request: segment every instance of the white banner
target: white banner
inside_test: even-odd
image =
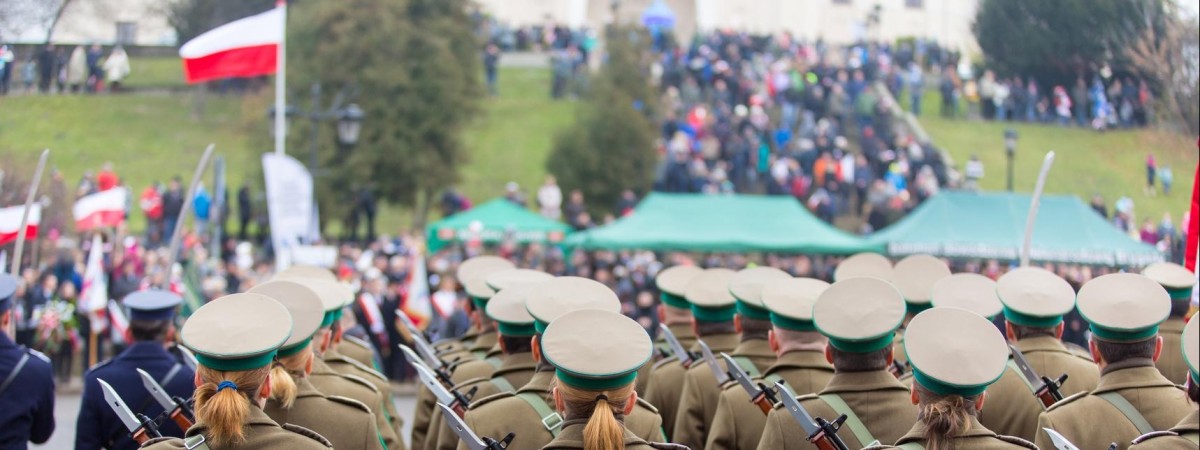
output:
[[[262,162],[265,179],[267,206],[273,245],[276,256],[276,270],[283,270],[287,264],[286,260],[292,249],[314,234],[312,230],[314,209],[313,180],[306,168],[298,161],[288,156],[271,153],[267,153],[262,156]]]

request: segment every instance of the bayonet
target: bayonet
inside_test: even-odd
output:
[[[108,383],[101,379],[97,379],[101,387],[106,402],[122,422],[129,431],[132,439],[140,445],[150,439],[154,438],[161,437],[153,421],[149,418],[142,414],[135,414],[126,404],[112,387]]]
[[[1011,354],[1021,376],[1024,377],[1034,394],[1042,403],[1044,408],[1048,408],[1063,398],[1060,388],[1067,378],[1067,374],[1061,375],[1058,380],[1052,380],[1047,377],[1038,375],[1032,368],[1022,353],[1017,347],[1010,345]]]
[[[757,405],[764,414],[769,414],[777,401],[775,393],[772,389],[761,383],[756,384],[749,376],[736,362],[732,357],[725,353],[721,353],[721,357],[725,361],[730,373],[733,377],[749,395],[751,402]]]
[[[1064,436],[1052,429],[1048,428],[1043,428],[1043,431],[1047,433],[1050,437],[1052,442],[1056,449],[1061,450],[1081,450],[1068,440]]]
[[[155,400],[160,404],[171,419],[184,431],[188,430],[193,424],[190,417],[192,413],[187,406],[186,401],[179,401],[175,398],[171,397],[153,377],[142,369],[136,369],[142,379],[143,385]]]
[[[784,407],[800,425],[807,436],[807,440],[812,443],[820,450],[849,450],[847,446],[836,433],[847,418],[847,415],[841,415],[834,422],[829,422],[819,417],[814,419],[809,413],[787,390],[781,382],[777,382],[776,386],[781,395],[781,401]]]
[[[447,424],[452,430],[466,446],[470,450],[505,450],[516,435],[513,433],[508,433],[505,438],[499,441],[488,437],[479,437],[468,427],[454,410],[439,402],[437,406],[441,411]]]
[[[407,359],[412,364],[420,364],[424,366],[437,376],[440,381],[447,385],[453,385],[450,374],[446,370],[429,368],[424,362],[424,358],[422,358],[411,348],[403,344],[398,344],[398,346]]]
[[[188,366],[193,372],[197,371],[198,362],[194,354],[188,349],[181,345],[176,346],[179,350],[183,360],[184,364]]]
[[[710,348],[702,340],[698,340],[697,342],[701,349],[704,360],[709,366],[719,386],[721,386],[730,381],[729,373],[721,368],[717,363],[716,359]]]
[[[691,353],[686,350],[670,330],[666,324],[660,324],[660,330],[672,351],[684,368],[689,368],[694,362],[694,358]]]
[[[439,382],[431,371],[422,365],[417,364],[413,364],[414,369],[416,370],[421,381],[435,396],[438,402],[447,405],[451,408],[461,417],[465,414],[466,407],[469,405],[469,397],[451,389],[448,389]]]
[[[438,357],[436,352],[426,339],[424,335],[408,317],[404,312],[398,312],[397,317],[405,327],[411,336],[416,350],[423,358],[430,367],[434,369],[444,369],[445,363]]]

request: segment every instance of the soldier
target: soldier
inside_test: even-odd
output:
[[[270,297],[285,306],[293,322],[292,332],[288,339],[279,349],[271,371],[271,388],[270,397],[262,410],[276,423],[291,423],[312,429],[328,439],[335,448],[382,450],[383,446],[374,417],[366,405],[345,397],[327,396],[316,389],[308,379],[314,357],[311,349],[312,339],[324,319],[324,307],[319,295],[295,281],[275,280],[253,287],[248,292]]]
[[[1163,341],[1163,348],[1161,356],[1156,362],[1156,366],[1162,375],[1176,384],[1182,385],[1186,381],[1187,366],[1181,355],[1181,345],[1179,338],[1187,322],[1186,315],[1189,310],[1191,294],[1196,281],[1196,274],[1175,263],[1163,262],[1147,266],[1142,273],[1159,284],[1166,290],[1172,301],[1170,316],[1158,328]]]
[[[1069,376],[1059,389],[1062,396],[1069,396],[1095,388],[1100,376],[1099,370],[1091,359],[1085,359],[1065,346],[1061,340],[1064,330],[1064,317],[1075,307],[1075,292],[1067,282],[1050,271],[1034,267],[1023,267],[1007,272],[997,283],[990,296],[1002,302],[1004,318],[1004,332],[1010,344],[1020,351],[1034,373],[1056,380],[1063,374]],[[1002,378],[989,387],[988,406],[980,420],[988,428],[999,433],[1033,441],[1037,433],[1037,416],[1046,409],[1045,402],[1035,395],[1035,385],[1022,374],[1012,357]]]
[[[812,305],[829,284],[817,279],[789,277],[767,281],[762,287],[760,297],[773,327],[768,336],[769,345],[779,359],[762,374],[763,385],[772,386],[777,382],[783,381],[806,394],[818,390],[826,385],[833,375],[834,370],[824,356],[827,340],[817,332],[812,322]],[[706,444],[705,449],[753,449],[758,447],[766,422],[766,415],[752,402],[749,394],[740,384],[730,384],[721,392]]]
[[[909,256],[897,262],[892,271],[890,280],[900,291],[904,296],[908,310],[904,324],[897,332],[899,336],[896,340],[894,358],[902,365],[907,365],[904,343],[904,330],[908,322],[917,314],[932,307],[931,301],[932,289],[935,283],[943,278],[951,275],[951,271],[944,261],[929,255],[918,254]]]
[[[1038,449],[1033,444],[1020,438],[998,435],[978,422],[977,417],[985,406],[987,387],[1001,376],[1004,370],[1008,348],[1003,337],[989,321],[973,312],[953,307],[926,310],[910,320],[905,339],[914,379],[910,400],[919,407],[918,422],[892,446],[867,447],[873,450],[885,448],[927,448],[932,450],[959,448],[987,450],[998,449]]]
[[[1106,448],[1115,441],[1121,450],[1129,447],[1130,441],[1140,435],[1172,427],[1193,409],[1181,397],[1181,387],[1175,385],[1160,374],[1153,364],[1161,352],[1162,340],[1158,335],[1158,327],[1168,316],[1171,308],[1169,296],[1161,286],[1145,276],[1125,272],[1098,277],[1085,284],[1077,295],[1077,307],[1082,317],[1089,322],[1092,335],[1089,341],[1090,350],[1101,371],[1099,383],[1094,390],[1064,399],[1040,414],[1035,442],[1041,447],[1052,448],[1052,443],[1048,435],[1040,430],[1044,428],[1054,429],[1081,448]]]
[[[9,274],[0,274],[0,404],[4,405],[0,410],[0,448],[22,450],[26,449],[28,441],[37,444],[46,442],[55,429],[54,407],[55,391],[49,359],[41,353],[16,345],[7,333],[13,319],[12,298],[21,280]]]
[[[1181,336],[1183,348],[1181,352],[1187,365],[1186,389],[1188,398],[1192,403],[1191,412],[1181,421],[1169,430],[1146,434],[1134,440],[1131,449],[1139,450],[1143,449],[1194,450],[1200,442],[1200,410],[1196,409],[1200,401],[1200,321],[1192,320],[1186,326]]]
[[[705,270],[689,266],[676,266],[660,272],[656,281],[661,292],[659,311],[661,323],[665,324],[689,353],[693,355],[699,352],[690,306],[685,296],[686,286],[695,278],[703,274]],[[663,421],[663,429],[668,439],[674,436],[674,423],[682,385],[682,380],[686,370],[684,364],[672,351],[672,356],[647,365],[650,369],[639,369],[639,375],[647,378],[641,391],[647,401],[656,407]],[[660,333],[660,339],[664,337],[665,333]]]
[[[563,419],[561,433],[542,449],[679,449],[684,447],[672,444],[650,443],[638,437],[623,424],[623,417],[635,410],[637,395],[634,388],[637,369],[650,360],[653,343],[643,328],[635,321],[618,313],[596,310],[577,310],[560,316],[547,326],[541,340],[540,349],[546,360],[556,368],[556,382],[552,392],[556,409]]]
[[[996,282],[985,276],[972,273],[958,273],[943,278],[933,285],[931,295],[931,307],[955,307],[973,312],[989,320],[993,320],[1001,313],[1003,306],[996,293]]]
[[[858,253],[847,258],[840,262],[835,269],[834,274],[834,282],[856,277],[873,277],[885,280],[890,280],[891,273],[893,269],[891,262],[885,257],[876,253]]]
[[[812,416],[831,420],[845,413],[848,419],[839,435],[849,448],[861,448],[873,441],[894,442],[906,433],[916,421],[917,411],[910,400],[910,391],[888,371],[892,361],[895,331],[904,319],[906,308],[903,297],[895,287],[881,279],[869,277],[842,278],[820,294],[811,310],[811,322],[806,324],[801,314],[793,313],[795,327],[815,329],[828,338],[823,357],[833,365],[835,373],[825,388],[816,394],[797,397],[801,404]],[[758,448],[765,450],[815,449],[788,412],[776,407],[769,415]]]
[[[342,326],[344,313],[353,301],[353,295],[346,285],[347,289],[342,291],[351,295],[345,297],[345,303],[333,313],[333,321],[330,327],[331,344],[324,354],[322,359],[329,368],[341,374],[354,376],[370,382],[381,395],[385,418],[398,437],[402,433],[403,419],[396,410],[391,384],[387,377],[371,367],[338,352],[342,347],[344,330]]]
[[[130,438],[127,428],[106,402],[97,379],[104,379],[122,398],[132,402],[129,407],[150,417],[157,417],[165,409],[151,397],[136,370],[140,368],[151,375],[165,390],[168,395],[184,398],[190,397],[194,387],[194,372],[166,351],[166,343],[174,341],[176,331],[173,321],[177,307],[183,301],[180,297],[167,291],[147,290],[132,293],[124,298],[123,303],[129,310],[129,334],[131,345],[113,359],[96,365],[84,375],[84,384],[76,430],[75,449],[135,449],[140,445]],[[165,421],[158,429],[165,436],[181,437],[184,432],[172,421]]]
[[[330,443],[314,431],[292,424],[277,424],[261,410],[271,392],[271,365],[279,347],[287,341],[292,329],[292,321],[286,308],[271,298],[257,294],[243,293],[221,297],[202,306],[186,322],[181,332],[182,345],[194,352],[199,364],[195,377],[195,423],[185,434],[185,438],[162,438],[149,440],[141,448],[155,450],[206,448],[212,450],[244,448],[331,449]]]
[[[685,350],[695,345],[696,338],[691,327],[691,313],[686,301],[683,297],[686,284],[695,276],[704,271],[698,267],[689,265],[678,265],[661,270],[656,277],[656,285],[660,293],[660,303],[657,308],[659,324],[666,325]],[[665,333],[659,333],[655,341],[655,353],[651,363],[642,366],[639,370],[636,389],[640,396],[644,397],[646,387],[651,377],[651,373],[656,363],[674,357],[673,353],[665,338]]]
[[[455,277],[465,289],[465,279],[485,278],[489,272],[517,268],[511,261],[497,256],[484,255],[474,257],[460,263],[457,268]],[[472,346],[473,342],[481,331],[473,325],[463,335],[456,338],[446,338],[433,343],[433,347],[443,356],[450,355],[464,350]],[[473,310],[473,303],[468,301],[467,305],[468,311]]]
[[[766,281],[791,278],[784,272],[770,267],[757,267],[736,272],[712,269],[693,279],[686,291],[697,328],[708,327],[717,333],[729,333],[734,340],[740,336],[740,343],[732,350],[719,350],[730,354],[750,376],[759,376],[777,360],[768,342],[768,335],[771,329],[768,312],[762,304],[761,295],[762,286]],[[702,448],[707,439],[722,388],[708,363],[701,361],[688,369],[684,377],[672,442],[695,448]],[[700,331],[699,335],[708,345],[713,333]],[[812,392],[820,387],[808,385],[795,388]],[[719,371],[728,372],[724,360],[717,362]],[[824,379],[813,377],[810,382],[820,381],[822,386]],[[713,347],[714,356],[718,350]]]

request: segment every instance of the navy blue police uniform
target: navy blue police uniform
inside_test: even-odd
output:
[[[182,437],[185,432],[164,414],[164,409],[147,391],[136,369],[142,369],[154,378],[170,396],[188,400],[194,391],[194,371],[182,363],[164,347],[164,343],[156,340],[136,341],[111,360],[100,363],[90,369],[84,376],[84,387],[76,429],[75,450],[107,449],[112,450],[131,450],[140,447],[129,437],[129,431],[105,401],[98,379],[108,382],[132,411],[155,419],[161,435],[171,437]],[[178,296],[165,291],[151,290],[131,293],[123,300],[131,321],[150,321],[173,320],[176,308],[182,302]]]
[[[54,409],[55,388],[49,359],[40,353],[17,345],[4,331],[0,329],[0,449],[11,450],[26,450],[29,442],[40,444],[48,440],[55,428]],[[14,294],[19,280],[11,275],[0,274],[0,316],[10,311]]]

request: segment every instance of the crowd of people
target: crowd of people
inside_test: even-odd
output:
[[[130,58],[122,46],[114,46],[105,55],[105,49],[100,44],[80,45],[73,48],[51,44],[46,45],[20,58],[9,45],[0,45],[0,95],[12,92],[51,94],[114,92],[121,91],[123,81],[131,74]],[[14,85],[14,78],[19,84]]]

